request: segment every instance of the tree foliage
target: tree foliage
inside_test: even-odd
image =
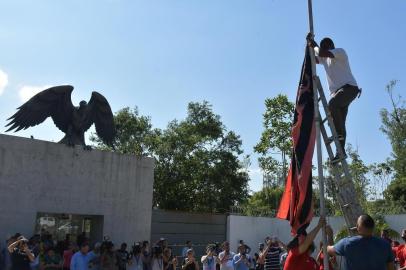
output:
[[[242,143],[238,135],[231,131],[227,131],[221,121],[219,116],[214,114],[209,103],[190,103],[188,107],[188,117],[182,121],[172,121],[162,133],[156,148],[157,163],[155,172],[154,199],[155,204],[164,209],[172,209],[196,211],[209,211],[224,212],[228,211],[229,207],[243,201],[248,195],[248,182],[249,178],[238,158],[242,153],[241,147]]]
[[[189,104],[186,119],[180,121],[176,120],[171,121],[165,129],[153,129],[149,117],[140,116],[137,110],[122,109],[115,114],[115,121],[117,125],[118,135],[114,144],[115,150],[121,153],[129,153],[139,155],[148,155],[154,158],[156,162],[154,181],[154,194],[153,199],[154,205],[162,209],[213,212],[227,212],[232,205],[244,202],[248,195],[248,185],[249,177],[247,172],[239,158],[243,152],[241,148],[242,142],[239,136],[232,131],[228,131],[221,121],[220,116],[214,113],[210,104],[206,102]],[[102,149],[106,148],[99,139],[93,135],[92,140]]]
[[[390,160],[390,164],[393,169],[394,177],[393,181],[388,186],[384,193],[386,199],[393,209],[404,212],[406,211],[406,111],[405,102],[400,95],[395,96],[394,89],[397,83],[394,79],[386,86],[386,90],[389,96],[392,106],[391,110],[383,109],[381,111],[382,124],[381,129],[387,136],[390,141],[392,148],[392,159]]]
[[[277,183],[284,180],[287,173],[288,164],[290,158],[285,157],[290,153],[292,145],[291,136],[291,127],[293,119],[294,109],[294,103],[289,101],[286,95],[280,94],[273,98],[269,98],[265,100],[265,105],[266,109],[263,115],[263,123],[264,131],[262,132],[260,140],[253,150],[261,156],[258,159],[260,167],[266,175],[272,179]],[[274,159],[274,152],[281,154],[282,160]]]
[[[115,140],[113,144],[115,151],[123,154],[148,155],[152,155],[154,141],[159,132],[158,130],[153,130],[150,117],[140,115],[137,106],[133,109],[126,107],[115,113],[114,118],[115,124],[117,128],[117,132]],[[90,140],[100,149],[109,150],[113,150],[112,148],[104,144],[96,134],[91,134]]]
[[[382,109],[381,114],[382,123],[381,130],[386,134],[390,141],[392,148],[392,163],[394,170],[396,178],[402,178],[406,176],[406,111],[405,102],[400,95],[395,98],[394,89],[397,81],[393,80],[386,86],[386,90],[390,98],[392,106],[392,110]]]
[[[253,216],[268,216],[273,217],[276,215],[283,192],[283,187],[273,186],[271,187],[265,187],[261,190],[252,194],[245,205],[243,207],[243,211],[242,211],[244,215]]]

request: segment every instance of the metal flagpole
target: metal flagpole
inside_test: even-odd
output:
[[[324,185],[323,166],[321,146],[321,140],[320,125],[321,119],[319,111],[318,94],[316,79],[316,66],[314,49],[310,47],[310,53],[313,79],[314,104],[314,110],[316,133],[316,147],[317,151],[318,171],[319,186],[320,198],[320,217],[325,217]],[[327,249],[327,238],[325,225],[322,229],[323,253],[323,259],[324,269],[329,270],[328,258]],[[313,16],[312,7],[312,0],[308,0],[309,26],[310,32],[314,38]]]

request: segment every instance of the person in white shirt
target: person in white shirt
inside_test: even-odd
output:
[[[201,261],[201,262],[203,266],[203,270],[216,270],[217,258],[214,254],[214,247],[210,245],[209,245],[206,250],[206,255],[202,256]]]
[[[323,65],[326,72],[331,98],[329,102],[329,107],[342,149],[345,156],[346,129],[345,124],[349,106],[352,101],[360,94],[360,90],[350,68],[348,57],[344,49],[340,48],[335,48],[333,41],[329,38],[325,38],[320,42],[320,46],[314,41],[312,35],[309,33],[307,37],[309,47],[314,48],[316,56],[316,63]],[[332,162],[340,160],[337,154]]]
[[[234,258],[235,253],[231,251],[230,250],[230,245],[228,241],[225,241],[223,244],[223,251],[219,253],[218,258],[219,256],[220,266],[220,270],[234,270],[233,258]]]

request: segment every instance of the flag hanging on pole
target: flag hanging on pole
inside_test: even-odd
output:
[[[278,218],[289,220],[291,225],[291,231],[293,235],[299,234],[303,234],[310,223],[313,216],[312,187],[312,161],[315,143],[316,132],[315,131],[314,106],[313,92],[312,71],[310,54],[308,46],[306,48],[305,57],[302,67],[300,80],[296,98],[296,102],[292,132],[293,147],[289,172],[286,181],[284,193],[282,197],[277,216]]]

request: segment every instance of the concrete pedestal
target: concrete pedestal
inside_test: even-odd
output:
[[[37,213],[59,213],[102,216],[102,235],[108,235],[118,245],[122,242],[131,243],[149,238],[151,231],[151,219],[154,163],[153,159],[96,150],[86,151],[80,147],[70,148],[64,145],[31,139],[5,135],[0,135],[0,241],[4,240],[6,236],[19,232],[29,237],[34,233]],[[98,242],[103,239],[91,239]]]

